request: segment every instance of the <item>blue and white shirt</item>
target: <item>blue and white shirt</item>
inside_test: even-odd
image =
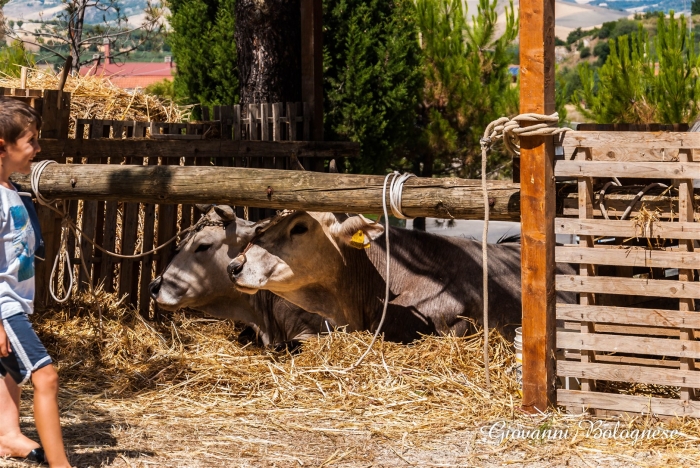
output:
[[[36,248],[36,236],[27,210],[20,196],[16,191],[0,186],[0,314],[3,319],[19,313],[31,314],[33,310],[33,304],[35,293],[35,279],[34,256]]]

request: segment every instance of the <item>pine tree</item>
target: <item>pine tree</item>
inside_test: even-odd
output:
[[[412,0],[324,0],[324,131],[326,140],[347,140],[360,142],[362,156],[357,160],[350,160],[351,171],[382,174],[402,156],[401,152],[415,127],[416,112],[422,81],[415,12]]]
[[[239,85],[237,74],[237,62],[234,38],[234,8],[235,0],[169,0],[169,7],[171,12],[170,21],[173,31],[168,38],[177,67],[177,74],[174,81],[175,93],[182,102],[231,105],[237,102]]]
[[[497,20],[496,1],[480,0],[477,13],[468,21],[468,13],[461,0],[416,0],[421,33],[426,81],[422,100],[423,144],[418,157],[424,167],[423,175],[430,176],[433,169],[438,173],[461,173],[462,177],[475,178],[480,173],[481,157],[479,141],[487,124],[499,116],[516,114],[518,108],[518,87],[513,85],[509,67],[511,59],[508,49],[517,37],[518,27],[512,1],[507,9],[505,30],[501,36],[496,35]],[[490,154],[487,167],[492,170],[507,163],[509,156],[493,150]]]
[[[588,118],[598,123],[683,123],[692,121],[700,111],[700,80],[696,74],[700,61],[694,49],[694,34],[687,32],[685,17],[676,18],[672,10],[668,22],[661,14],[657,18],[657,34],[653,48],[646,32],[640,23],[636,33],[622,36],[610,41],[610,54],[606,62],[596,74],[586,63],[578,67],[583,88],[574,93],[574,102],[579,110]]]

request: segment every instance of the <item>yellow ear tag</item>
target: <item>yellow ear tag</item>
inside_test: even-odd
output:
[[[350,246],[360,249],[365,248],[365,249],[370,247],[370,243],[369,239],[365,237],[364,231],[358,230],[352,237],[350,241]]]

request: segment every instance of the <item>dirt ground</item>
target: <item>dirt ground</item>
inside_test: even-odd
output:
[[[94,304],[81,303],[34,318],[35,327],[57,363],[61,381],[60,402],[64,435],[71,462],[78,467],[393,467],[410,466],[469,467],[526,466],[530,468],[557,467],[700,466],[700,422],[695,420],[660,421],[650,417],[621,420],[622,428],[678,430],[672,438],[636,441],[620,437],[597,437],[586,431],[586,425],[604,422],[558,411],[532,416],[521,413],[511,345],[494,333],[491,342],[491,393],[485,390],[481,357],[482,337],[429,337],[410,345],[378,343],[360,368],[348,370],[372,338],[367,334],[334,333],[308,342],[299,354],[278,353],[236,343],[237,328],[224,322],[177,315],[158,322],[143,321],[135,312],[104,306],[102,326],[95,319]],[[26,434],[38,440],[31,415],[32,390],[29,386],[22,394],[22,427]],[[501,440],[504,429],[559,430],[559,436],[544,438],[520,436],[516,431]],[[33,466],[0,459],[1,467]]]

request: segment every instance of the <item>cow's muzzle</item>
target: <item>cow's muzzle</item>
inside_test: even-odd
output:
[[[149,292],[150,296],[153,300],[157,300],[162,283],[162,276],[157,276],[149,285]]]
[[[247,260],[245,255],[239,255],[230,262],[227,268],[228,274],[232,281],[235,281],[235,277],[240,274]]]

